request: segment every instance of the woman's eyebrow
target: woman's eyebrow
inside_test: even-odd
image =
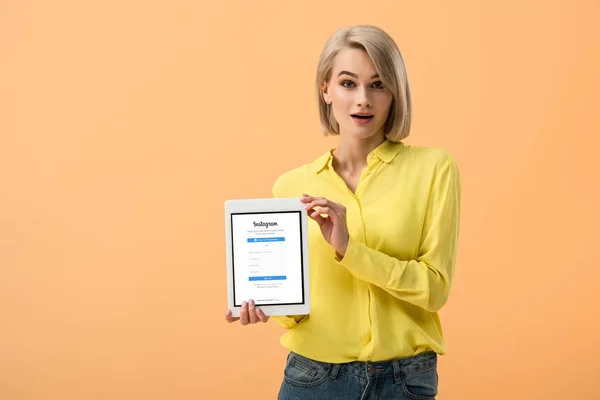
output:
[[[358,79],[358,75],[348,71],[342,70],[338,75],[338,77],[345,74],[353,77],[357,79]],[[374,79],[379,77],[379,74],[373,74],[370,79]]]

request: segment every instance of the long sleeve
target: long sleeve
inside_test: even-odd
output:
[[[428,201],[419,253],[415,260],[400,260],[355,241],[351,236],[343,259],[335,258],[338,264],[348,269],[355,277],[380,287],[395,297],[425,309],[431,312],[436,312],[446,303],[450,290],[455,264],[458,244],[461,194],[461,186],[458,168],[453,158],[449,156],[442,164],[433,181]]]

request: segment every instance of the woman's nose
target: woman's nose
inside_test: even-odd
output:
[[[357,93],[357,106],[360,107],[371,107],[371,102],[368,95],[367,89],[359,89]]]

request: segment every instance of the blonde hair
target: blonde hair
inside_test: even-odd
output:
[[[320,122],[323,135],[339,135],[339,125],[333,116],[331,108],[325,101],[322,90],[323,83],[330,81],[335,60],[341,50],[350,48],[364,50],[372,60],[383,84],[391,91],[393,98],[388,117],[384,125],[384,132],[389,141],[398,142],[409,136],[411,121],[411,96],[404,62],[400,52],[394,40],[384,31],[377,27],[369,25],[360,25],[358,26],[341,28],[332,35],[326,43],[319,59],[316,76],[316,82]]]

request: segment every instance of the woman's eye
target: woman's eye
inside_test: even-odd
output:
[[[383,89],[384,87],[383,83],[380,81],[373,83],[373,86],[378,89]]]
[[[344,81],[343,82],[342,80],[341,85],[344,87],[348,88],[353,86],[354,85],[353,82],[346,80]]]

